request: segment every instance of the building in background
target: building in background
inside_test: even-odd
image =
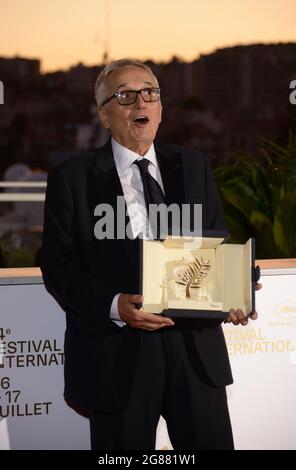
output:
[[[164,107],[163,119],[159,131],[158,137],[205,152],[215,163],[222,162],[231,153],[243,150],[256,154],[258,150],[258,139],[264,137],[279,143],[287,142],[289,133],[296,130],[296,107],[289,102],[290,82],[296,78],[296,43],[281,44],[258,44],[224,48],[201,56],[189,64],[176,56],[166,63],[147,62],[159,79]],[[1,57],[0,62],[0,80],[5,84],[5,101],[0,107],[0,181],[10,165],[26,164],[32,172],[38,170],[42,178],[46,178],[47,171],[58,162],[77,155],[82,155],[90,149],[102,145],[109,136],[99,122],[94,96],[94,82],[104,65],[86,66],[80,63],[67,70],[41,74],[39,60],[18,57],[8,58]],[[0,217],[7,217],[12,204],[0,203]]]

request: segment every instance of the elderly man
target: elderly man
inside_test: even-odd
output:
[[[233,382],[224,338],[220,325],[214,323],[206,324],[197,321],[189,327],[165,317],[147,312],[138,307],[144,300],[139,293],[139,261],[140,237],[146,230],[149,219],[141,216],[151,202],[181,205],[186,202],[203,204],[203,229],[225,229],[224,219],[214,181],[206,158],[197,152],[170,144],[158,143],[155,138],[161,120],[162,108],[159,85],[155,76],[145,64],[130,60],[119,60],[107,65],[96,81],[95,90],[100,120],[112,136],[106,145],[86,157],[71,159],[55,167],[49,174],[45,208],[45,218],[41,265],[45,286],[66,312],[67,327],[65,337],[65,399],[73,405],[89,412],[92,449],[154,449],[157,424],[161,414],[166,419],[169,435],[174,449],[233,449],[233,442],[225,386]],[[115,221],[118,196],[124,197],[126,212],[125,224],[130,223],[133,237],[107,237],[99,239],[93,233],[97,220],[95,209],[99,204],[108,204],[115,210]],[[228,320],[234,323],[248,323],[239,311],[231,311]]]

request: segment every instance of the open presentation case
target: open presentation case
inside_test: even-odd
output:
[[[255,309],[255,285],[259,275],[255,270],[255,244],[253,239],[249,239],[245,244],[232,244],[224,243],[224,236],[182,237],[168,236],[164,241],[152,240],[141,240],[141,284],[144,301],[143,307],[145,311],[175,318],[208,318],[224,320],[231,308],[242,310],[246,316]]]

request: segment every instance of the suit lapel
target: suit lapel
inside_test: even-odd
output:
[[[112,149],[111,142],[110,138],[107,143],[102,147],[96,150],[95,162],[93,169],[93,175],[98,197],[105,202],[110,204],[116,208],[117,196],[123,196],[122,188],[115,164]]]
[[[114,213],[115,233],[117,232],[117,210],[118,196],[124,197],[124,196],[121,184],[117,171],[113,155],[111,143],[111,138],[105,145],[95,150],[95,155],[94,162],[91,168],[90,174],[89,195],[89,203],[92,213],[93,223],[97,222],[97,217],[94,216],[94,208],[99,204],[109,204],[113,209]],[[125,216],[125,227],[130,220],[127,212],[127,207],[124,199],[124,204],[123,208]]]
[[[168,205],[174,203],[180,205],[185,202],[184,178],[182,160],[179,152],[168,149],[165,145],[155,141],[155,147],[157,159],[163,183],[166,195],[166,201]]]

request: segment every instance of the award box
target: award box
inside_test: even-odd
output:
[[[208,318],[225,320],[230,309],[241,309],[246,317],[255,309],[255,284],[259,277],[259,268],[255,268],[255,239],[250,239],[244,244],[231,244],[225,243],[225,232],[215,232],[215,236],[210,235],[199,237],[177,236],[167,236],[164,241],[143,239],[141,243],[140,271],[141,275],[140,287],[144,300],[143,308],[147,312],[163,315],[174,318]]]

